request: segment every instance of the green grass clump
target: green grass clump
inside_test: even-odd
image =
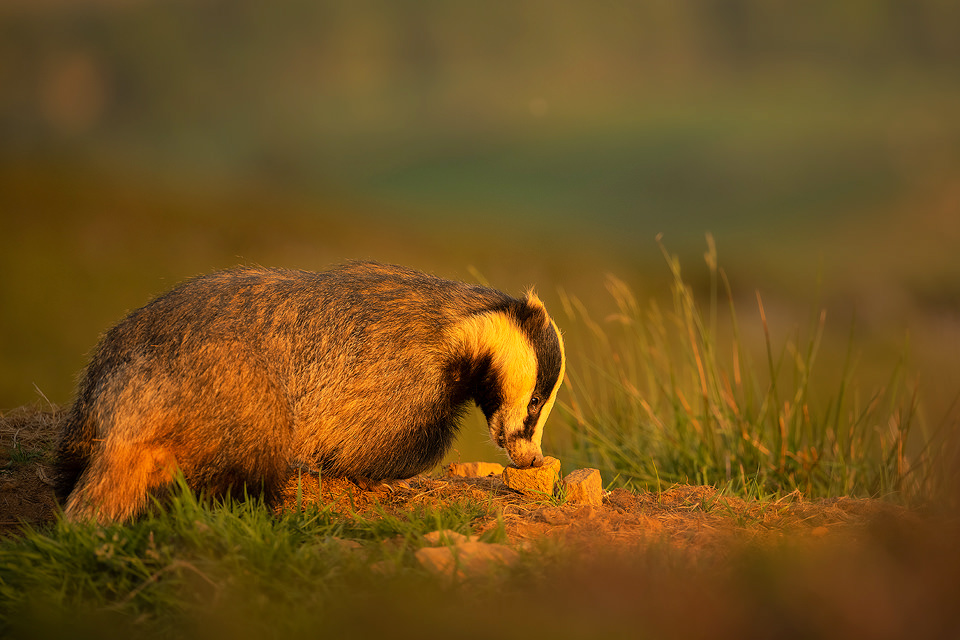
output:
[[[597,466],[626,486],[653,489],[684,481],[723,487],[746,497],[775,496],[797,490],[808,496],[875,496],[895,493],[912,498],[922,491],[929,465],[924,454],[908,455],[911,435],[920,422],[916,391],[904,382],[902,362],[894,367],[887,384],[863,394],[856,387],[853,333],[841,365],[828,376],[816,377],[816,366],[825,324],[825,312],[815,314],[806,333],[798,331],[782,345],[774,345],[760,293],[756,295],[762,330],[762,363],[756,365],[742,333],[734,296],[724,271],[718,267],[713,239],[708,236],[709,300],[701,304],[682,276],[679,261],[661,246],[672,274],[672,308],[664,310],[655,299],[641,305],[627,285],[611,276],[607,284],[618,308],[604,323],[595,322],[578,299],[563,295],[564,306],[573,323],[585,329],[586,341],[576,352],[582,358],[568,366],[568,399],[559,405],[571,430],[571,456],[577,463]],[[719,317],[721,284],[729,310],[727,318]]]
[[[424,544],[423,535],[437,529],[452,529],[468,535],[472,523],[488,512],[486,504],[462,499],[440,507],[418,507],[398,516],[380,509],[368,514],[339,515],[324,506],[276,515],[258,499],[210,501],[196,498],[182,481],[178,491],[158,508],[137,521],[123,525],[82,524],[58,520],[51,528],[30,530],[16,538],[0,539],[0,635],[61,636],[68,630],[91,634],[105,625],[119,634],[129,629],[174,636],[205,624],[228,625],[237,616],[246,622],[241,637],[264,637],[248,625],[280,626],[302,622],[305,614],[315,622],[358,606],[366,594],[403,583],[438,589],[440,581],[418,565],[413,553]],[[484,538],[489,541],[503,535],[502,527]]]
[[[19,442],[15,442],[9,452],[9,459],[7,463],[3,465],[3,468],[11,468],[39,460],[43,457],[43,453],[38,451],[31,451],[25,450]]]

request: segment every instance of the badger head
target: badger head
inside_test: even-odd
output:
[[[541,444],[544,425],[551,411],[564,375],[565,360],[563,341],[557,326],[548,315],[540,299],[531,291],[520,303],[473,316],[460,327],[463,344],[478,373],[474,398],[486,417],[492,441],[505,450],[518,467],[541,466],[543,459]]]

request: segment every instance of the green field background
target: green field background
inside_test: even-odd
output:
[[[99,334],[133,308],[188,276],[242,263],[317,269],[348,259],[368,258],[405,264],[449,277],[484,281],[515,294],[534,284],[567,333],[568,351],[582,349],[577,326],[560,312],[560,293],[578,296],[600,320],[614,308],[603,281],[612,272],[644,299],[667,296],[670,275],[655,238],[679,255],[695,293],[707,292],[706,233],[713,234],[750,341],[763,345],[755,298],[760,291],[774,336],[787,336],[825,307],[828,321],[820,363],[826,378],[840,365],[854,324],[859,376],[868,384],[882,380],[905,353],[931,425],[952,424],[960,381],[960,156],[960,7],[946,0],[814,1],[795,4],[754,0],[583,4],[574,2],[254,2],[89,2],[6,3],[0,10],[0,410],[37,402],[68,403],[78,373]],[[454,457],[494,456],[474,414]]]

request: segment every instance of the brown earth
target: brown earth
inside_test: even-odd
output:
[[[293,477],[285,488],[282,509],[297,508],[298,483],[302,504],[321,502],[343,512],[371,513],[378,506],[395,514],[419,505],[437,506],[452,501],[470,499],[489,504],[488,515],[476,525],[478,535],[495,526],[501,517],[510,543],[522,543],[547,538],[576,543],[587,548],[629,546],[642,541],[668,541],[671,547],[699,549],[719,549],[730,543],[782,538],[786,536],[818,538],[854,530],[880,518],[918,525],[921,519],[906,509],[878,500],[840,498],[825,500],[806,500],[797,492],[774,502],[749,501],[723,495],[712,487],[680,485],[658,492],[634,493],[620,488],[606,493],[600,506],[564,504],[520,494],[508,489],[498,477],[468,478],[445,476],[442,472],[429,476],[425,475],[369,490],[345,479],[322,478],[309,474]],[[53,492],[53,450],[62,414],[58,409],[44,410],[23,407],[0,415],[0,531],[14,532],[23,524],[41,525],[54,520],[57,507]]]
[[[497,619],[548,637],[635,637],[638,629],[647,637],[682,638],[858,638],[960,638],[960,529],[956,518],[913,511],[879,500],[840,498],[809,501],[796,492],[776,501],[753,501],[727,496],[708,486],[675,486],[659,492],[610,491],[598,507],[525,497],[506,488],[499,479],[422,476],[370,491],[349,481],[300,474],[286,486],[281,510],[320,501],[343,513],[373,516],[383,511],[399,514],[422,505],[435,506],[463,500],[489,505],[486,514],[474,522],[474,533],[481,534],[502,524],[513,548],[536,547],[537,565],[516,567],[537,581],[515,581],[503,586],[496,601]],[[52,491],[52,451],[61,412],[19,409],[0,415],[0,535],[15,535],[23,523],[42,525],[55,519],[56,506]],[[487,628],[492,624],[485,607],[461,606],[450,608],[456,628]],[[395,621],[420,610],[392,593],[381,605],[397,609],[383,620]]]
[[[0,534],[15,531],[24,523],[38,525],[53,520],[56,507],[56,502],[53,492],[53,479],[52,452],[62,415],[61,411],[54,409],[44,411],[29,407],[23,407],[0,415]]]
[[[678,550],[721,553],[725,547],[752,542],[775,542],[788,536],[792,539],[818,539],[833,535],[851,535],[880,518],[919,525],[920,518],[906,509],[877,500],[838,499],[806,501],[797,492],[775,502],[752,502],[723,495],[712,487],[679,485],[658,493],[635,493],[619,488],[606,493],[601,506],[560,503],[515,493],[497,477],[479,478],[421,476],[368,491],[345,479],[322,479],[309,475],[291,481],[285,488],[282,509],[296,509],[298,484],[302,506],[318,502],[332,506],[343,514],[358,513],[367,515],[379,509],[398,514],[418,506],[437,506],[465,499],[489,504],[487,515],[473,526],[477,535],[498,526],[498,519],[502,519],[509,544],[530,545],[546,540],[575,546],[580,552],[604,552],[663,542]]]

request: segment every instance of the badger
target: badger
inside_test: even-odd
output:
[[[447,280],[407,268],[373,262],[352,262],[324,272],[242,267],[191,278],[133,312],[103,335],[82,375],[59,440],[57,494],[68,520],[126,521],[140,515],[150,503],[150,495],[169,487],[180,472],[191,489],[217,495],[250,487],[272,501],[298,465],[316,467],[324,474],[376,482],[411,477],[435,466],[452,445],[464,414],[473,402],[485,415],[491,439],[520,467],[542,465],[542,431],[564,376],[565,358],[562,334],[532,289],[518,299],[488,287]]]

